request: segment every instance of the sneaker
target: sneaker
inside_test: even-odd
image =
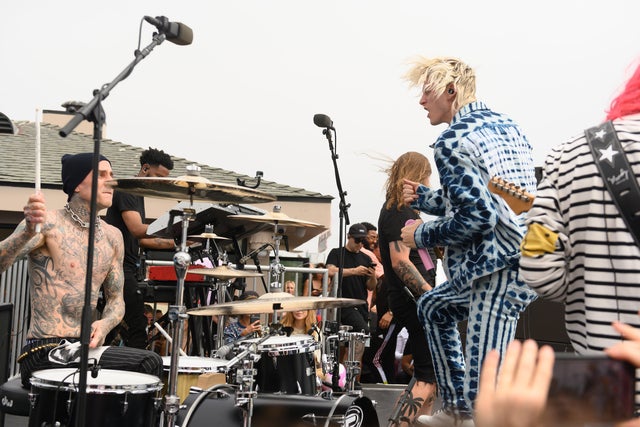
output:
[[[461,416],[457,416],[449,412],[442,410],[440,410],[432,415],[421,415],[416,420],[416,426],[433,427],[474,427],[475,425],[472,418],[462,418]]]

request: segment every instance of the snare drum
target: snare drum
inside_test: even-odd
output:
[[[256,387],[259,392],[313,395],[317,393],[316,373],[314,355],[314,351],[318,348],[318,344],[310,335],[294,335],[292,336],[272,336],[260,344],[257,349],[261,356],[260,360],[256,363],[257,374],[256,379]],[[256,343],[259,339],[242,340],[242,344]]]
[[[142,373],[105,369],[101,369],[95,378],[87,374],[85,419],[88,425],[99,427],[146,427],[155,426],[159,410],[159,392],[163,385],[157,377]],[[32,406],[29,419],[29,427],[56,425],[68,426],[76,424],[78,383],[80,374],[76,368],[60,368],[37,371],[32,374],[31,387]]]
[[[226,360],[206,357],[186,356],[180,356],[178,360],[179,369],[178,367],[177,386],[176,390],[182,404],[189,394],[191,387],[197,384],[199,375],[206,373],[227,373]],[[163,362],[165,377],[165,386],[163,389],[163,394],[166,394],[171,358],[170,356],[163,356]]]

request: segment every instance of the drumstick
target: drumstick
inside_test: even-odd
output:
[[[40,193],[41,189],[41,183],[40,168],[41,170],[40,161],[40,144],[41,140],[40,131],[40,112],[39,108],[36,108],[36,117],[35,128],[36,132],[35,151],[35,189],[36,193]],[[35,225],[35,232],[40,234],[41,228],[41,224],[39,223]]]
[[[167,340],[169,344],[172,344],[172,339],[164,329],[160,326],[158,322],[155,322],[154,325],[159,331]],[[187,356],[187,354],[180,348],[179,347],[179,351],[182,356]]]

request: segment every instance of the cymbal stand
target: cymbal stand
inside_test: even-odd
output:
[[[183,208],[181,215],[182,220],[182,233],[180,246],[180,250],[174,254],[173,258],[177,281],[175,304],[170,306],[167,312],[172,328],[173,336],[173,340],[171,348],[170,365],[168,380],[168,385],[164,408],[167,426],[174,427],[178,410],[180,405],[180,399],[177,393],[177,380],[179,361],[179,352],[181,348],[183,327],[184,320],[188,318],[183,300],[184,296],[184,284],[188,268],[191,263],[191,257],[187,251],[187,245],[188,223],[196,218],[196,209],[188,208]]]
[[[361,372],[360,361],[356,360],[356,346],[358,341],[365,343],[370,336],[362,332],[350,332],[349,330],[352,326],[344,325],[340,327],[339,335],[348,342],[348,355],[346,363],[345,361],[346,375],[346,389],[349,394],[362,394],[362,390],[355,390],[355,379]]]
[[[272,336],[267,334],[256,342],[248,344],[241,352],[227,363],[227,367],[230,368],[240,361],[242,361],[242,368],[236,370],[236,382],[239,386],[239,390],[236,393],[236,398],[235,405],[243,410],[243,427],[251,427],[251,420],[253,413],[253,400],[257,397],[257,393],[254,389],[254,379],[257,375],[257,371],[254,367],[254,363],[258,361],[261,356],[258,352],[258,346]]]
[[[217,320],[216,345],[216,349],[220,349],[224,344],[224,325],[226,316],[220,313]],[[229,280],[218,280],[216,284],[217,296],[217,303],[224,303],[226,299],[227,288],[231,285]]]
[[[281,276],[283,276],[285,271],[285,267],[280,263],[279,254],[280,241],[281,241],[283,237],[282,234],[278,233],[278,221],[275,221],[274,226],[274,232],[273,236],[274,244],[274,259],[270,265],[270,273],[271,279],[270,281],[269,292],[281,292],[283,286],[281,280]],[[274,212],[280,212],[280,206],[274,206]]]

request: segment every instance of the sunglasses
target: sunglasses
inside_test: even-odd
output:
[[[354,238],[354,242],[357,244],[365,243],[363,242],[366,241],[366,238],[365,238],[357,237],[359,238]]]

